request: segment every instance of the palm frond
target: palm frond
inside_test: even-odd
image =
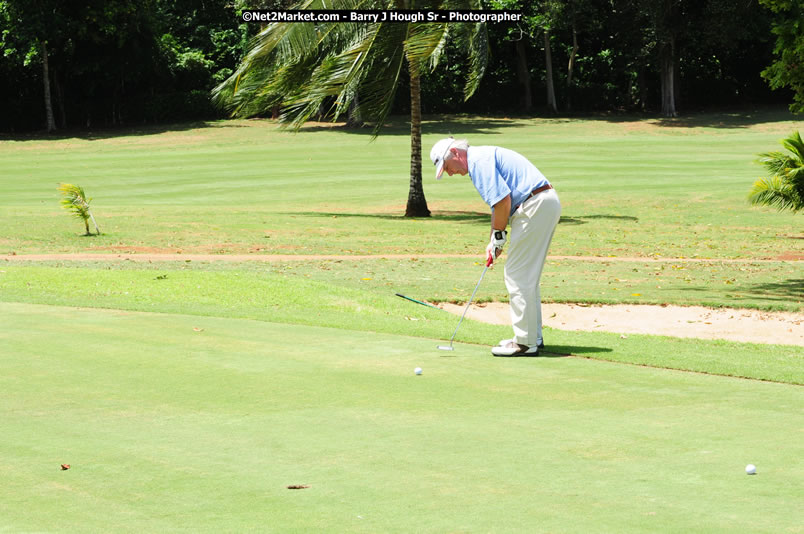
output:
[[[61,183],[58,189],[64,195],[60,203],[64,208],[72,212],[74,216],[83,220],[89,217],[88,212],[91,199],[87,198],[82,187],[73,184]]]
[[[369,61],[369,67],[362,78],[359,90],[359,97],[358,111],[365,119],[374,122],[373,136],[377,136],[384,122],[390,113],[405,60],[404,42],[407,32],[406,24],[393,24],[381,24],[376,41],[371,50]]]
[[[793,162],[789,156],[779,151],[773,151],[759,154],[758,162],[766,168],[769,173],[773,175],[785,173],[786,169],[790,168]]]
[[[788,137],[782,140],[782,143],[785,148],[793,154],[792,160],[796,161],[798,166],[804,165],[804,143],[798,131],[795,131]]]
[[[336,54],[332,54],[323,59],[305,84],[284,100],[286,107],[281,120],[294,128],[299,128],[329,97],[334,99],[332,110],[334,118],[345,112],[354,99],[355,95],[359,95],[357,111],[363,118],[381,124],[390,112],[404,58],[403,47],[405,32],[405,24],[380,24],[363,25],[363,31],[356,35],[348,48]]]
[[[774,151],[759,154],[757,162],[764,166],[770,176],[756,181],[749,196],[751,203],[755,205],[768,205],[783,211],[787,209],[798,211],[804,209],[804,144],[798,131],[796,131],[780,142],[789,152]]]
[[[435,56],[439,56],[444,47],[445,37],[448,25],[445,23],[412,23],[408,25],[408,31],[404,42],[406,58],[411,65],[418,65],[423,66]]]
[[[466,101],[472,96],[478,87],[488,65],[489,53],[489,46],[487,30],[485,23],[474,24],[469,43],[468,51],[469,57],[470,71],[464,89],[464,97]]]
[[[778,176],[770,176],[772,177],[763,178],[756,180],[749,195],[749,200],[752,205],[764,205],[774,207],[780,210],[792,210],[797,211],[804,208],[804,203],[793,187],[782,178]]]

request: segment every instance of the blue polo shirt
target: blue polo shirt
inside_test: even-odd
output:
[[[484,201],[492,207],[507,196],[511,195],[511,215],[522,202],[527,199],[533,190],[549,183],[542,173],[526,158],[520,154],[511,150],[494,146],[470,146],[467,151],[468,172],[475,187]]]

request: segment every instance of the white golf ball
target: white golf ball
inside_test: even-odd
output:
[[[752,475],[756,474],[756,466],[752,464],[748,464],[745,469],[746,473],[747,474]]]
[[[417,366],[414,370],[415,374],[417,375],[421,375],[422,373],[422,368],[418,367]]]

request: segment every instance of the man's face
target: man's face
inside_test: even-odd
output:
[[[454,174],[465,175],[468,173],[468,168],[466,156],[466,151],[455,148],[451,148],[450,151],[453,157],[444,161],[444,170],[450,177]]]

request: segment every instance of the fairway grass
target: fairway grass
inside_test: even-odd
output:
[[[410,127],[402,120],[392,123],[374,143],[365,130],[312,126],[296,134],[279,131],[273,121],[217,121],[165,130],[107,132],[81,138],[0,140],[4,194],[0,200],[0,224],[6,230],[0,240],[0,253],[155,251],[318,254],[459,253],[481,250],[488,225],[488,211],[467,178],[455,176],[437,182],[425,161],[423,184],[434,218],[414,220],[403,218],[409,187]],[[467,118],[446,122],[434,116],[424,122],[423,147],[448,133],[467,137],[473,145],[497,144],[522,152],[542,170],[558,190],[564,210],[550,253],[571,256],[681,257],[767,259],[801,254],[802,228],[795,215],[747,205],[747,193],[763,169],[754,163],[758,153],[779,149],[779,140],[803,125],[787,114],[767,112],[752,115],[703,115],[692,121],[656,121],[623,117],[588,119],[529,119]],[[78,183],[94,199],[92,207],[104,235],[81,239],[82,226],[59,207],[58,182]]]
[[[488,357],[487,348],[458,343],[452,357],[441,357],[433,340],[337,329],[222,318],[2,303],[0,378],[0,413],[5,439],[0,441],[0,530],[14,532],[243,532],[504,532],[795,532],[804,522],[801,510],[803,389],[795,386],[622,365],[577,358],[500,359]],[[744,475],[747,463],[758,465],[758,475]],[[306,490],[288,490],[287,485],[308,485]]]

